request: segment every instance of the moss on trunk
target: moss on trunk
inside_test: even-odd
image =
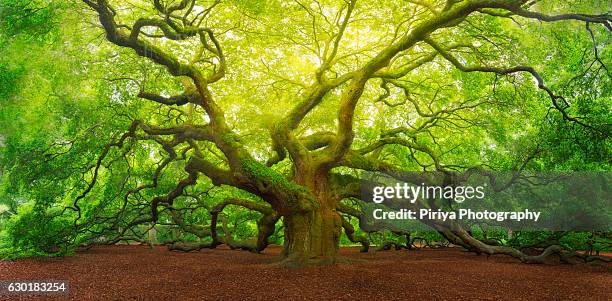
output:
[[[297,267],[305,265],[314,260],[323,263],[331,263],[335,260],[339,247],[342,223],[341,218],[335,210],[323,207],[309,212],[296,212],[284,217],[285,229],[285,242],[283,256],[288,266],[293,267]]]

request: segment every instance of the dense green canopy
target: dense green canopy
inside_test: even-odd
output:
[[[269,242],[284,242],[287,257],[333,257],[343,228],[346,236],[341,243],[370,241],[358,228],[360,175],[365,171],[393,174],[399,171],[459,172],[473,169],[499,171],[609,170],[612,79],[608,67],[612,58],[612,8],[609,1],[559,1],[433,0],[413,1],[99,0],[0,0],[0,184],[0,215],[7,230],[2,232],[11,249],[26,253],[69,251],[77,247],[125,240],[146,241],[146,233],[154,226],[172,248],[185,249],[215,246],[220,243],[261,252]],[[469,234],[434,225],[446,240],[479,252],[509,254],[527,261],[532,259],[512,248],[484,245]]]

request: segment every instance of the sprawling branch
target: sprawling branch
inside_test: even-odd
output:
[[[522,8],[518,6],[507,5],[502,7],[515,14],[526,18],[535,19],[546,22],[552,22],[570,20],[575,20],[594,23],[598,23],[603,25],[610,31],[612,31],[612,14],[608,13],[600,15],[578,14],[573,13],[567,14],[552,15],[548,15],[541,13],[527,10]]]
[[[365,84],[370,78],[374,77],[376,72],[388,65],[392,58],[399,53],[411,48],[417,43],[423,40],[431,33],[439,29],[459,22],[473,12],[483,7],[497,4],[497,1],[475,1],[460,5],[456,5],[449,9],[420,24],[411,30],[411,32],[398,41],[383,50],[370,60],[360,69],[356,71],[350,82],[341,97],[341,104],[338,113],[338,122],[337,139],[330,149],[328,157],[322,160],[323,165],[333,166],[333,162],[338,162],[349,149],[354,137],[353,128],[353,122],[356,106],[363,93]]]
[[[562,115],[564,119],[592,129],[600,131],[592,126],[585,123],[576,117],[570,116],[568,112],[566,111],[568,107],[567,102],[562,96],[555,95],[551,89],[544,84],[544,81],[540,74],[532,67],[528,66],[518,66],[506,68],[502,67],[480,66],[467,66],[463,64],[440,46],[439,44],[429,37],[425,37],[424,41],[433,47],[437,52],[458,69],[465,72],[480,72],[493,73],[501,75],[505,75],[522,72],[526,72],[532,75],[537,82],[538,88],[546,92],[551,99],[553,105]],[[562,100],[563,104],[558,101]]]
[[[216,47],[215,53],[220,57],[224,67],[224,59],[218,43],[209,29],[202,28],[183,30],[171,26],[168,20],[140,19],[132,26],[130,31],[123,30],[129,26],[117,24],[114,10],[107,0],[103,0],[91,1],[87,0],[83,1],[97,12],[99,20],[105,31],[107,40],[118,46],[130,48],[136,51],[139,56],[146,57],[159,64],[166,67],[171,74],[175,76],[187,76],[193,80],[197,88],[200,95],[200,101],[199,105],[203,106],[215,127],[227,131],[222,110],[214,101],[207,87],[208,83],[218,80],[222,73],[216,73],[209,78],[205,78],[201,72],[194,65],[183,63],[176,57],[164,51],[154,44],[138,37],[142,26],[155,26],[160,28],[164,33],[164,37],[171,39],[182,39],[200,33],[208,35],[212,40]],[[148,99],[158,102],[170,104],[175,104],[183,101],[178,99],[164,99],[144,92],[143,96]]]
[[[172,105],[181,106],[190,103],[197,104],[201,103],[201,99],[198,94],[192,93],[186,93],[169,97],[165,97],[157,94],[142,91],[138,95],[138,97],[150,100],[161,104],[168,105]]]
[[[251,251],[260,252],[266,248],[268,244],[268,238],[275,232],[275,225],[279,218],[278,213],[268,206],[245,199],[230,198],[225,200],[221,203],[213,207],[210,211],[211,217],[211,234],[214,244],[219,242],[219,238],[217,236],[217,230],[216,228],[218,217],[225,207],[229,205],[233,205],[242,207],[262,213],[262,217],[257,221],[258,229],[258,237],[256,242],[254,245],[250,244],[244,244],[233,246],[234,247],[251,250]],[[231,246],[232,246],[232,241],[228,235],[230,233],[226,233],[225,242]]]

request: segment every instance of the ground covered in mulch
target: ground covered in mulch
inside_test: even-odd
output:
[[[0,280],[14,279],[69,280],[69,294],[49,299],[100,300],[340,300],[390,299],[515,300],[612,300],[612,274],[610,266],[528,265],[503,256],[487,258],[455,249],[408,251],[384,251],[361,254],[354,248],[343,249],[342,254],[348,258],[366,260],[349,263],[290,270],[274,265],[280,251],[279,247],[268,248],[264,255],[223,249],[186,253],[169,252],[163,247],[150,248],[143,246],[111,246],[97,248],[66,258],[40,258],[15,261],[0,261]],[[30,300],[32,295],[21,299]]]

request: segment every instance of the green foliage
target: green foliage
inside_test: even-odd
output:
[[[6,98],[10,97],[13,93],[19,89],[18,83],[24,72],[24,68],[20,67],[12,68],[5,62],[0,61],[0,98],[6,99]]]
[[[63,1],[43,0],[0,0],[0,26],[3,30],[0,34],[0,39],[22,35],[40,41],[45,41],[57,34],[57,15],[63,5]]]
[[[8,258],[13,258],[48,255],[59,256],[70,254],[73,250],[70,243],[73,238],[73,234],[72,219],[66,216],[59,215],[57,210],[45,210],[35,205],[25,204],[20,207],[17,215],[13,216],[6,226],[6,233],[4,238],[10,246],[10,254],[3,254]]]
[[[232,0],[231,2],[235,4],[238,8],[250,14],[257,15],[261,14],[267,10],[269,11],[274,9],[275,7],[278,8],[278,3],[275,1],[251,0]]]
[[[98,27],[91,26],[96,17],[80,2],[53,0],[0,0],[0,209],[0,230],[0,248],[6,257],[69,254],[78,244],[112,236],[132,221],[147,215],[149,200],[172,191],[179,180],[186,178],[185,164],[195,151],[180,145],[175,148],[178,159],[156,174],[157,169],[169,155],[159,141],[145,140],[143,130],[136,131],[141,139],[129,139],[120,147],[113,147],[96,170],[96,164],[105,146],[123,135],[134,118],[159,127],[207,124],[209,118],[200,106],[166,107],[136,97],[141,90],[166,96],[181,94],[186,89],[183,78],[174,78],[166,69],[136,55],[132,50],[110,45]],[[527,74],[498,75],[460,72],[440,56],[397,80],[410,88],[389,87],[387,104],[379,98],[385,91],[379,78],[370,79],[355,110],[353,151],[369,145],[394,128],[407,128],[396,136],[432,150],[443,165],[455,170],[484,165],[494,170],[513,170],[538,149],[537,155],[525,168],[531,171],[585,170],[610,171],[611,147],[609,137],[564,120],[558,110],[551,110],[551,100]],[[255,158],[241,165],[244,172],[288,192],[288,202],[299,202],[294,197],[305,197],[312,193],[291,180],[294,169],[290,157],[270,168],[263,163],[271,157],[269,128],[301,101],[309,85],[315,83],[321,52],[330,45],[345,10],[346,1],[320,1],[304,8],[300,3],[288,1],[231,0],[220,3],[205,24],[213,29],[227,57],[227,76],[209,89],[226,115],[227,123],[238,134],[221,137],[229,146],[244,144],[244,149]],[[605,27],[591,24],[595,44],[582,22],[543,23],[509,19],[474,13],[462,23],[438,30],[431,36],[445,47],[459,42],[472,45],[451,53],[469,65],[534,65],[550,88],[572,103],[567,113],[609,133],[612,79],[600,62],[594,60],[593,45],[603,65],[612,63],[610,36]],[[414,5],[401,0],[358,3],[358,17],[349,25],[338,48],[338,59],[328,78],[356,70],[385,46],[393,43],[396,32],[402,34],[423,21],[404,22],[415,9]],[[209,226],[211,208],[226,198],[242,198],[260,202],[266,201],[231,186],[214,187],[209,179],[203,176],[172,204],[181,211],[187,224]],[[371,158],[407,171],[432,170],[435,162],[428,152],[400,145],[387,145],[351,163],[377,168]],[[337,132],[338,109],[346,83],[331,90],[294,131],[297,138],[324,131]],[[235,239],[254,238],[260,213],[230,205],[222,212]],[[521,232],[509,239],[505,230],[473,230],[477,238],[496,238],[509,245],[520,247],[541,243],[556,234],[547,232]],[[610,6],[604,1],[539,1],[536,9],[549,12],[599,13]],[[167,210],[161,210],[157,226],[159,241],[181,240],[198,241],[198,237],[169,224],[173,220]],[[179,61],[187,63],[198,50],[188,43],[166,40],[152,42],[154,46],[177,55]],[[137,13],[119,9],[118,16],[126,25],[153,9],[150,1],[125,0]],[[410,64],[432,50],[423,42],[391,61],[389,69]],[[205,159],[222,168],[228,167],[224,154],[207,140],[196,142]],[[569,248],[582,249],[589,247],[590,233],[580,232],[564,234],[558,242]],[[405,239],[388,232],[369,235],[374,244]],[[436,231],[414,231],[412,235],[435,243],[444,240]],[[421,113],[456,109],[460,105],[468,106],[437,121]],[[204,56],[196,65],[206,75],[215,59]],[[280,221],[270,241],[281,244],[284,238]],[[361,171],[339,166],[333,171],[359,176]],[[609,249],[609,240],[598,238],[594,244],[603,251]],[[144,238],[150,221],[130,233]],[[97,169],[96,184],[83,196],[94,176]],[[80,217],[71,209],[78,198]],[[357,235],[365,234],[353,219]],[[353,244],[343,235],[341,244]],[[412,101],[406,100],[406,93],[412,93]],[[167,135],[161,141],[173,141]]]
[[[552,244],[558,244],[569,250],[589,250],[605,252],[612,250],[612,241],[609,232],[594,231],[590,232],[582,231],[554,232],[548,231],[523,231],[515,233],[512,238],[507,241],[508,245],[514,246],[520,248],[544,248]]]

